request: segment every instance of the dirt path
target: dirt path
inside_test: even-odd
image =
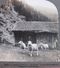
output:
[[[40,49],[39,53],[39,57],[38,55],[37,57],[35,52],[32,57],[30,56],[27,50],[24,50],[26,51],[19,49],[21,48],[16,47],[2,46],[0,46],[0,61],[14,61],[25,62],[30,61],[31,62],[35,61],[44,62],[60,62],[60,51],[58,50],[45,50],[41,51]]]

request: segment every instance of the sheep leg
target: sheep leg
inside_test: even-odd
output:
[[[37,50],[37,57],[38,55],[38,48]]]
[[[31,50],[30,55],[32,58],[32,52]]]

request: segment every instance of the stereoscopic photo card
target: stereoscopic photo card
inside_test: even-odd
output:
[[[60,66],[59,62],[60,62],[60,33],[59,21],[60,15],[60,0],[0,0],[0,63],[1,61],[0,65],[1,67],[5,67],[20,68],[21,66],[21,68],[25,67],[24,68],[28,67],[33,68],[33,67],[35,68],[39,67],[37,68],[50,68],[48,67],[53,68],[51,67],[55,68],[59,68]]]

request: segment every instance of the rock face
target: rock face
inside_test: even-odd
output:
[[[58,19],[58,12],[56,6],[52,3],[46,0],[41,0],[43,1],[39,0],[15,0],[17,1],[15,5],[16,7],[14,8],[18,11],[20,12],[18,13],[25,15],[27,18],[27,20],[32,20],[45,21],[55,21],[55,23]]]
[[[1,7],[0,10],[0,29],[1,29],[3,33],[2,38],[2,40],[4,40],[10,43],[15,43],[14,36],[15,35],[11,32],[11,28],[12,30],[13,28],[16,24],[17,22],[21,22],[22,21],[17,12],[15,12],[13,7],[12,5],[11,9],[8,8],[7,10],[5,7]]]

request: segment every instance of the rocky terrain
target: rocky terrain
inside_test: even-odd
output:
[[[21,19],[21,15],[20,17],[18,13],[14,11],[14,7],[12,5],[11,10],[8,6],[8,8],[6,8],[3,6],[1,6],[0,9],[0,28],[3,33],[2,38],[3,39],[4,39],[9,42],[12,43],[14,43],[13,35],[14,36],[11,30],[12,28],[13,30],[13,28],[16,24],[18,22],[22,22],[24,20]]]

